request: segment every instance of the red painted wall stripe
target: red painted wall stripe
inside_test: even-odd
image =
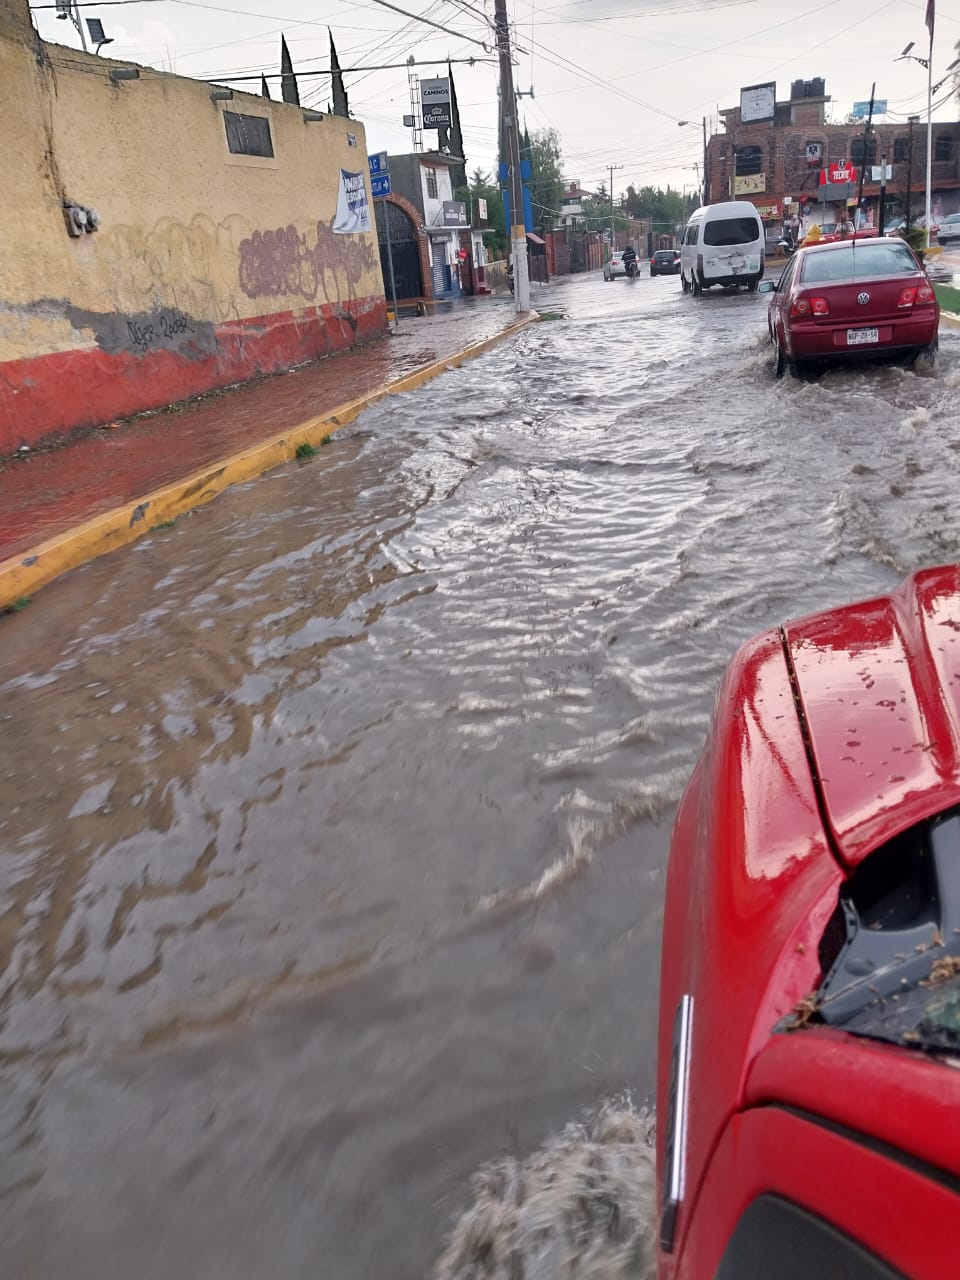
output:
[[[383,296],[372,296],[336,306],[311,307],[297,313],[284,312],[216,325],[214,352],[193,359],[169,350],[107,352],[98,348],[54,353],[0,364],[0,455],[13,453],[24,444],[32,447],[47,439],[75,430],[92,427],[268,373],[346,348],[385,332],[386,308]]]

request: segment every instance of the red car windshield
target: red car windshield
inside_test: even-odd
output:
[[[802,279],[804,284],[826,283],[854,279],[863,280],[914,274],[920,269],[907,244],[853,241],[848,245],[807,255],[803,265]]]

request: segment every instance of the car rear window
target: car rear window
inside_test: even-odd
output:
[[[860,280],[873,279],[915,273],[918,269],[917,263],[906,244],[856,242],[849,245],[809,255],[804,262],[802,279],[805,284],[844,280],[854,278]]]
[[[703,240],[706,245],[717,247],[744,244],[758,240],[761,234],[759,221],[746,216],[742,217],[710,220],[706,223]]]

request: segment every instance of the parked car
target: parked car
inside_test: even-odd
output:
[[[947,639],[960,632],[960,565],[922,570],[893,594],[774,627],[739,650],[721,683],[710,732],[675,819],[666,878],[658,1025],[657,1154],[660,1205],[657,1276],[666,1280],[938,1280],[952,1270],[960,1211],[960,1072],[956,1068],[960,1029],[960,656]]]
[[[803,246],[789,262],[778,282],[764,281],[759,289],[771,294],[768,316],[769,335],[775,348],[777,377],[788,368],[795,376],[806,363],[869,358],[896,354],[912,361],[923,353],[932,360],[937,344],[939,308],[933,287],[919,259],[899,236]]]
[[[941,220],[938,231],[939,241],[942,245],[950,242],[960,240],[960,213],[949,215]]]
[[[603,271],[603,277],[605,281],[609,281],[618,276],[626,276],[626,269],[623,262],[623,251],[614,251],[607,263],[604,264]]]
[[[651,277],[661,274],[679,274],[681,269],[681,257],[678,248],[669,250],[657,250],[649,260],[649,272]]]

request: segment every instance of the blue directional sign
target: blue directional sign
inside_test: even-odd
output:
[[[387,196],[391,194],[390,173],[378,173],[376,174],[371,174],[371,185],[372,195],[374,198]]]
[[[371,175],[388,172],[388,159],[387,152],[383,151],[369,155],[368,159],[369,171]]]
[[[853,117],[857,119],[866,118],[870,113],[870,101],[854,101],[852,113]],[[887,100],[883,100],[875,99],[873,103],[873,116],[882,115],[887,114]]]

